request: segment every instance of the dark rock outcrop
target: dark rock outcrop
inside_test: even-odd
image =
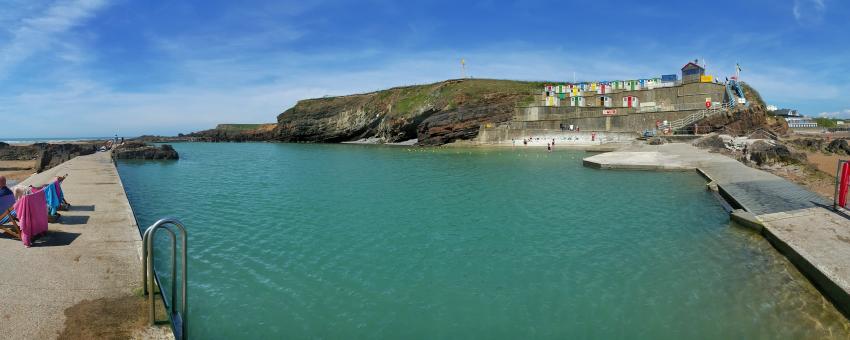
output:
[[[276,139],[276,130],[277,124],[274,123],[270,124],[220,124],[213,129],[206,130],[195,132],[185,135],[181,135],[172,139],[175,141],[192,141],[215,142],[238,142],[267,141]],[[160,137],[157,139],[153,139],[148,141],[169,141]]]
[[[73,158],[79,156],[92,154],[97,151],[97,146],[94,144],[50,144],[41,143],[33,145],[40,148],[40,159],[37,165],[36,171],[39,172],[52,168]]]
[[[798,138],[794,139],[787,140],[787,142],[795,147],[804,149],[812,151],[820,151],[824,146],[825,141],[821,138]]]
[[[758,140],[752,143],[749,148],[750,159],[758,165],[771,165],[776,163],[789,164],[800,164],[805,163],[806,159],[805,154],[792,152],[789,148],[784,145],[777,143],[770,143]]]
[[[97,145],[94,143],[71,143],[59,144],[37,143],[30,145],[10,145],[3,142],[0,146],[0,160],[36,160],[36,171],[41,172],[56,166],[73,158],[79,156],[91,154],[97,151]]]
[[[763,131],[769,131],[771,135],[782,136],[787,135],[790,131],[785,120],[780,117],[770,116],[764,108],[758,105],[754,105],[748,108],[739,108],[728,114],[709,117],[700,122],[700,126],[710,127],[714,131],[722,131],[722,133],[734,136],[747,136],[753,134],[757,134],[752,137],[768,138],[767,134]]]
[[[154,146],[139,142],[126,142],[113,148],[112,155],[113,159],[131,159],[154,160],[176,160],[180,158],[176,150],[174,150],[172,146],[167,144],[162,145],[158,148]]]
[[[850,155],[850,145],[846,139],[837,139],[830,142],[826,148],[826,150],[833,153],[844,155]]]

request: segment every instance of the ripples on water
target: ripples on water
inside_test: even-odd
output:
[[[583,152],[565,151],[548,154],[537,149],[495,150],[422,149],[343,145],[245,144],[175,144],[182,157],[178,162],[121,162],[118,167],[140,225],[146,226],[169,214],[186,222],[190,236],[190,333],[197,338],[579,338],[777,338],[848,337],[848,323],[801,275],[757,234],[729,225],[727,214],[704,188],[704,180],[694,173],[672,173],[601,171],[581,167]]]

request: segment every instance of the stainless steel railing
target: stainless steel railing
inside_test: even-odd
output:
[[[149,318],[152,326],[156,322],[154,295],[154,280],[159,288],[167,311],[170,311],[169,319],[176,339],[187,339],[187,320],[186,316],[187,306],[187,234],[184,226],[179,220],[171,218],[165,218],[158,221],[145,230],[143,237],[143,269],[142,273],[144,294],[148,296],[149,306]],[[170,236],[171,244],[171,277],[170,302],[163,296],[159,278],[155,275],[154,266],[154,241],[156,233],[161,229],[165,230]],[[176,265],[176,249],[177,235],[168,226],[172,226],[179,231],[181,240],[181,294],[182,298],[179,312],[176,303],[176,284],[177,280]]]

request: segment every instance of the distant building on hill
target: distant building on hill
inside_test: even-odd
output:
[[[777,109],[767,112],[771,115],[779,117],[802,117],[798,112],[796,109],[788,109],[784,108],[782,109]]]
[[[817,128],[818,124],[812,118],[806,117],[788,117],[784,117],[790,129],[791,128]]]

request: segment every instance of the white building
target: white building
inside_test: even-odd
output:
[[[816,128],[818,127],[817,123],[810,118],[798,117],[784,117],[790,129],[791,128]]]

